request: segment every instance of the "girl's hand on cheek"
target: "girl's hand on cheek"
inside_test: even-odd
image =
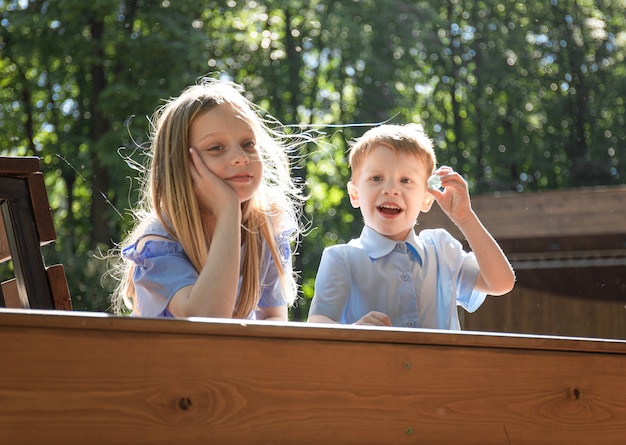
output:
[[[190,148],[190,173],[194,186],[194,190],[202,212],[208,214],[212,214],[216,219],[224,211],[240,209],[239,199],[234,191],[222,180],[210,171],[198,154],[194,148]]]

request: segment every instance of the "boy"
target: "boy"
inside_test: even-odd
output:
[[[514,273],[502,250],[481,223],[471,207],[467,184],[463,178],[449,167],[442,167],[437,170],[442,189],[428,189],[428,180],[435,168],[436,160],[432,143],[418,124],[404,125],[383,125],[369,130],[351,146],[349,158],[352,175],[348,188],[351,205],[361,210],[365,225],[360,237],[345,244],[328,247],[323,252],[315,284],[315,293],[309,313],[309,322],[448,329],[460,329],[457,304],[472,312],[480,306],[487,295],[502,295],[512,290],[515,280]],[[461,244],[443,229],[423,230],[418,236],[414,229],[419,212],[428,212],[435,200],[466,237],[473,252],[464,252]]]

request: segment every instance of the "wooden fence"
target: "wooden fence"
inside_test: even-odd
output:
[[[1,309],[0,314],[0,444],[147,444],[300,444],[483,444],[622,444],[626,438],[626,341],[612,340],[381,328],[205,319],[189,320],[137,319],[90,313]]]

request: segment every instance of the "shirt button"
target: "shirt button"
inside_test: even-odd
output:
[[[397,243],[396,246],[396,250],[401,251],[399,252],[403,252],[407,249],[406,248],[405,244],[401,243]]]
[[[409,274],[405,273],[402,273],[401,276],[400,275],[402,281],[408,281],[409,279]]]
[[[415,322],[411,320],[412,321],[408,321],[407,324],[408,327],[413,327],[415,326]]]

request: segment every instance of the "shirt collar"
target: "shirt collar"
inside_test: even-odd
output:
[[[399,242],[390,239],[382,235],[373,229],[366,225],[365,224],[362,231],[359,239],[361,246],[372,260],[378,259],[391,253],[396,247]],[[424,252],[424,248],[413,228],[401,244],[405,244],[410,247],[413,252],[418,258],[420,262]]]

